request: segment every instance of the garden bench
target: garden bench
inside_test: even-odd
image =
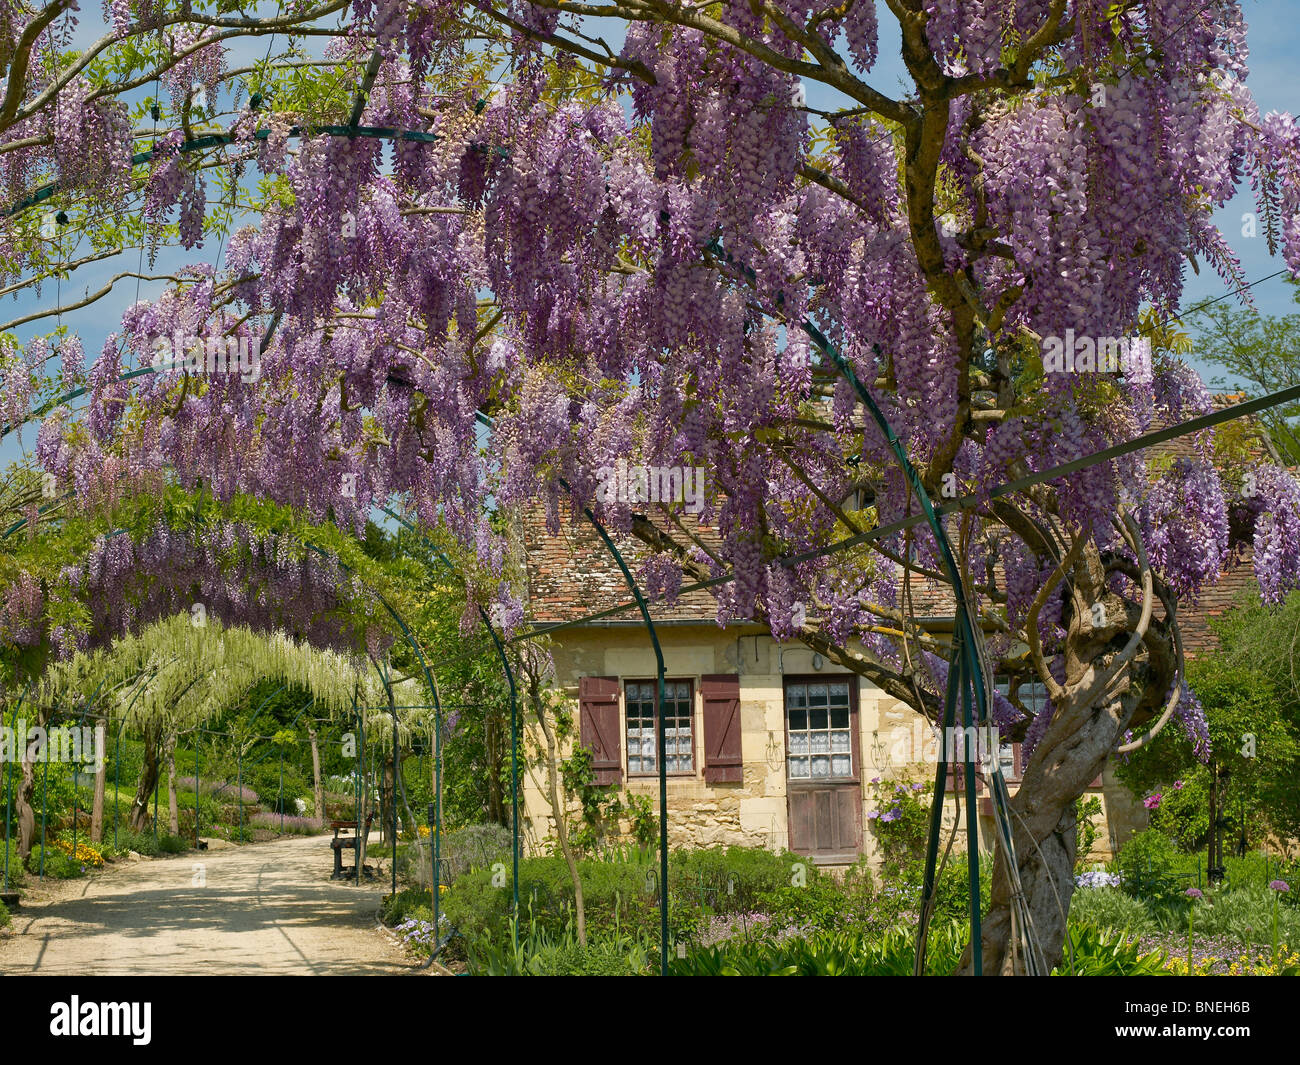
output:
[[[330,823],[335,835],[330,843],[333,851],[334,867],[331,879],[342,879],[353,874],[355,870],[355,864],[359,859],[359,842],[363,835],[358,830],[358,820],[337,820]],[[357,856],[354,860],[354,867],[347,871],[343,870],[341,857],[343,849],[352,849]],[[365,820],[364,833],[368,835],[374,816],[373,811]]]

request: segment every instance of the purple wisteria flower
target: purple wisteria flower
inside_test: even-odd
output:
[[[1279,879],[1270,882],[1269,887],[1273,891],[1281,893],[1287,893],[1290,891],[1290,887],[1288,883]]]

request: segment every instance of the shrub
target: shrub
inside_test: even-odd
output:
[[[75,846],[70,836],[66,838],[62,837],[55,839],[53,846],[87,869],[92,868],[100,868],[104,865],[102,851],[100,847],[87,841],[82,837],[78,837]]]
[[[731,846],[672,852],[670,856],[669,882],[671,896],[694,900],[716,913],[747,913],[759,908],[764,897],[787,890],[805,890],[794,886],[797,865],[803,866],[799,876],[808,886],[827,880],[811,860],[791,853],[777,853],[761,848]],[[648,851],[643,859],[653,865],[658,859]]]
[[[43,848],[39,844],[34,847],[28,858],[28,870],[33,874],[41,874],[43,857],[43,875],[57,879],[72,879],[85,875],[85,867],[63,850],[51,844]]]
[[[3,902],[0,902],[0,929],[8,927],[11,923],[11,916],[7,908]]]
[[[869,782],[868,789],[873,807],[867,815],[885,858],[885,869],[892,870],[920,860],[923,856],[928,833],[930,795],[934,786],[929,782],[898,780],[883,780],[878,777]]]
[[[324,823],[316,818],[286,814],[282,818],[280,814],[266,811],[257,811],[250,816],[247,823],[249,828],[264,828],[279,832],[283,830],[284,834],[312,835],[324,831]]]
[[[1211,937],[1225,936],[1234,938],[1246,946],[1271,944],[1275,893],[1265,887],[1251,886],[1239,888],[1225,887],[1208,892],[1205,901],[1195,907],[1195,933]],[[1280,944],[1300,946],[1300,910],[1295,905],[1284,903],[1278,907],[1278,938]],[[1180,915],[1168,914],[1162,922],[1166,930],[1187,932],[1187,916],[1185,911]]]
[[[1158,902],[1175,900],[1187,886],[1180,882],[1178,871],[1182,863],[1175,843],[1166,835],[1154,828],[1135,834],[1121,849],[1117,857],[1117,866],[1122,877],[1124,890],[1135,897]]]
[[[588,929],[593,932],[626,930],[636,932],[657,926],[657,890],[653,861],[622,862],[584,859],[579,862]],[[497,939],[507,932],[512,904],[511,882],[508,867],[503,879],[489,867],[469,870],[455,880],[446,896],[447,919],[465,935],[482,929]],[[520,863],[520,906],[547,933],[558,934],[573,917],[573,892],[568,869],[562,857],[552,856],[523,859]]]
[[[255,805],[260,802],[258,793],[245,784],[241,789],[236,781],[226,782],[202,778],[199,783],[200,796],[214,796],[220,801],[230,803],[241,802],[246,805]],[[176,787],[178,795],[187,793],[193,796],[195,781],[193,776],[184,776],[176,778]]]
[[[652,955],[658,952],[646,940],[628,935],[589,936],[586,947],[579,945],[571,923],[560,933],[551,934],[533,924],[525,932],[521,930],[517,950],[510,935],[498,943],[483,935],[471,937],[466,945],[467,968],[471,975],[527,975],[538,976],[593,975],[622,976],[643,974],[650,971]],[[432,928],[425,922],[413,922],[412,936],[418,949],[428,954]]]
[[[1132,897],[1117,887],[1082,888],[1075,892],[1070,903],[1069,915],[1071,920],[1083,925],[1091,925],[1100,929],[1114,930],[1144,934],[1156,931],[1159,926],[1155,916],[1141,900]]]
[[[428,889],[407,888],[398,891],[396,895],[386,895],[380,905],[380,918],[383,923],[391,927],[398,926],[413,918],[420,917],[431,919],[432,913],[432,900],[431,893]],[[440,896],[445,896],[448,890],[446,885],[441,885]]]
[[[0,841],[0,875],[2,875],[7,864],[10,885],[19,884],[23,881],[23,865],[18,852],[18,843],[16,839]]]
[[[156,856],[159,849],[158,842],[155,838],[152,831],[138,832],[127,829],[118,831],[118,839],[115,851],[120,856],[132,851],[143,856],[150,857]],[[106,839],[111,839],[111,835],[106,831]]]
[[[168,834],[159,837],[158,846],[159,852],[174,855],[184,853],[189,850],[191,845],[189,841],[181,837]]]
[[[554,976],[618,976],[637,975],[645,972],[649,963],[648,954],[644,947],[629,944],[624,940],[590,942],[586,948],[576,943],[561,945],[540,951],[536,960],[537,975]]]
[[[669,970],[672,975],[733,976],[737,975],[828,976],[836,975],[855,976],[910,975],[914,968],[914,929],[900,929],[875,937],[847,931],[822,932],[781,942],[763,941],[735,942],[713,947],[698,947],[688,952],[686,959],[670,959]],[[958,965],[967,940],[967,930],[957,922],[933,925],[928,938],[926,973],[950,974]]]
[[[502,825],[490,823],[468,826],[450,831],[444,830],[439,850],[444,874],[449,883],[472,868],[489,866],[496,861],[510,862],[512,839],[511,831]]]

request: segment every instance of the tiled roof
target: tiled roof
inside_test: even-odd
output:
[[[545,624],[571,620],[633,600],[629,588],[615,561],[592,527],[582,519],[572,522],[561,519],[559,534],[552,537],[546,529],[543,509],[536,507],[525,512],[520,523],[527,558],[528,594],[534,621]],[[683,594],[671,608],[662,599],[651,604],[654,620],[689,620],[712,621],[716,613],[715,599],[707,590]],[[634,537],[610,534],[635,579],[643,585],[640,559],[646,555],[647,547]],[[701,526],[687,515],[682,520],[706,542],[717,542],[716,530]],[[633,607],[612,619],[639,622],[639,613]]]

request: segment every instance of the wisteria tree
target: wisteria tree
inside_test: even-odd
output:
[[[1276,599],[1300,578],[1300,491],[1285,470],[1265,465],[1225,484],[1207,431],[1173,467],[1149,471],[1138,453],[1005,495],[991,490],[1209,409],[1206,389],[1167,349],[1187,266],[1206,264],[1239,289],[1239,264],[1210,215],[1249,181],[1267,237],[1300,268],[1300,134],[1289,115],[1260,115],[1246,86],[1245,25],[1237,3],[1193,0],[854,0],[827,6],[804,2],[339,2],[250,16],[232,5],[112,0],[100,41],[71,53],[71,0],[36,10],[6,7],[0,144],[9,209],[0,223],[0,263],[14,292],[127,250],[179,256],[164,296],[131,304],[87,371],[80,339],[59,333],[7,348],[4,419],[15,427],[54,394],[84,385],[91,403],[81,418],[57,408],[40,422],[35,457],[58,491],[89,502],[156,474],[222,498],[261,496],[360,533],[371,504],[396,498],[427,527],[449,529],[471,557],[470,605],[492,603],[508,628],[523,618],[489,514],[543,501],[552,525],[588,506],[614,529],[644,543],[643,581],[671,600],[685,580],[718,577],[718,620],[762,618],[779,639],[799,639],[933,719],[939,714],[948,650],[922,626],[912,599],[916,577],[947,580],[929,535],[912,528],[813,556],[836,542],[917,513],[916,494],[843,371],[869,388],[936,501],[971,497],[947,522],[990,672],[1011,678],[1010,698],[993,700],[993,723],[1033,751],[1013,805],[1018,878],[999,860],[984,932],[984,971],[1013,972],[1012,893],[1021,890],[1050,964],[1060,958],[1075,852],[1074,802],[1111,756],[1174,719],[1203,738],[1199,707],[1184,683],[1176,611],[1239,556],[1229,529],[1245,530],[1265,598]],[[619,459],[705,470],[707,538],[683,506],[612,497],[601,474]],[[50,588],[0,555],[7,618],[28,618],[17,642],[51,640]],[[909,82],[893,95],[874,77],[886,20]],[[93,635],[74,625],[58,635],[66,654]],[[1017,696],[1023,681],[1046,688],[1042,707]]]

